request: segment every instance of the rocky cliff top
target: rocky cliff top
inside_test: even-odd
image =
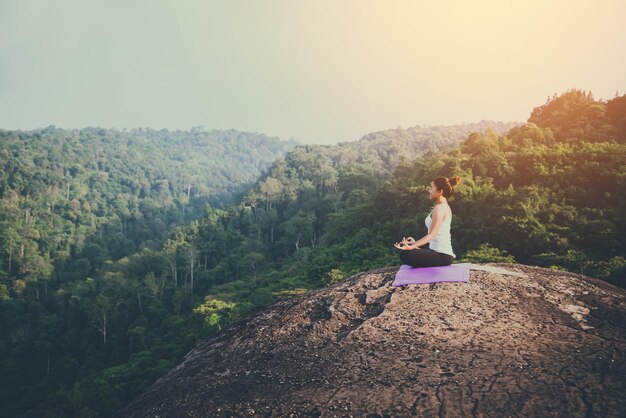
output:
[[[241,319],[189,353],[186,358],[122,411],[125,417],[210,416],[463,416],[626,416],[626,291],[599,280],[571,273],[515,264],[489,264],[525,275],[521,277],[489,271],[471,271],[469,282],[391,287],[397,266],[362,273],[337,284],[275,304],[251,318]]]

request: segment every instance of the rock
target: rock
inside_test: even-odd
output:
[[[123,417],[208,416],[317,416],[588,416],[626,416],[626,291],[599,280],[571,273],[515,264],[496,263],[470,272],[470,282],[398,287],[389,286],[398,267],[391,267],[365,272],[329,287],[277,303],[250,318],[241,319],[186,355],[183,361],[120,412]]]

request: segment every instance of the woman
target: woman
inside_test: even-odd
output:
[[[430,183],[429,198],[435,202],[435,206],[430,215],[426,217],[425,223],[429,233],[417,241],[411,237],[405,238],[399,243],[394,243],[395,247],[401,250],[400,257],[403,263],[416,267],[422,267],[445,266],[450,265],[456,256],[452,251],[450,229],[452,213],[447,201],[455,191],[455,187],[462,180],[457,175],[450,178],[437,177]],[[429,242],[429,249],[419,248]]]

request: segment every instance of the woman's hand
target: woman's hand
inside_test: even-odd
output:
[[[399,249],[400,250],[406,250],[409,248],[404,248],[407,246],[402,242],[399,243],[397,242],[393,244],[395,248]]]
[[[398,243],[398,242],[394,243],[394,247],[401,250],[408,250],[419,249],[419,247],[415,247],[414,244],[415,244],[415,240],[411,237],[403,237],[402,241]]]

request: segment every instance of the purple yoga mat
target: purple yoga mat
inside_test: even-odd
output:
[[[397,272],[392,286],[401,286],[409,284],[426,284],[440,282],[468,282],[471,263],[458,263],[447,266],[429,267],[420,267],[416,268],[403,264]]]

